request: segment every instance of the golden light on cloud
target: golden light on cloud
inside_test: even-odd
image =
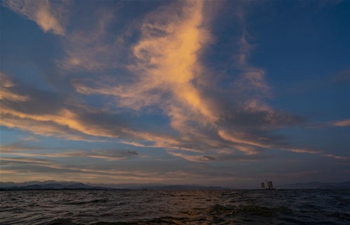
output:
[[[60,35],[64,35],[65,33],[64,23],[63,20],[66,19],[62,15],[64,12],[64,6],[69,1],[60,1],[65,4],[60,4],[52,6],[52,2],[45,0],[4,0],[4,5],[9,8],[16,12],[25,16],[29,19],[37,23],[38,26],[45,32],[51,31],[55,34]]]
[[[302,54],[297,54],[297,45],[282,44],[305,38],[303,34],[294,31],[293,36],[281,38],[281,33],[271,32],[279,12],[270,15],[272,23],[267,25],[266,20],[255,23],[263,11],[253,14],[265,4],[252,1],[221,1],[189,0],[161,1],[137,1],[3,0],[1,45],[0,98],[0,126],[3,137],[1,146],[10,175],[16,168],[22,178],[33,171],[32,177],[45,177],[52,172],[58,178],[64,173],[76,178],[82,174],[94,180],[100,175],[106,180],[114,177],[145,182],[149,179],[163,181],[170,175],[180,182],[184,175],[214,180],[225,171],[241,171],[242,177],[246,175],[244,166],[252,163],[268,173],[265,161],[271,161],[274,167],[286,163],[291,167],[295,166],[290,159],[302,161],[305,165],[303,171],[313,162],[326,162],[344,165],[349,159],[346,154],[349,122],[347,101],[349,70],[338,67],[344,60],[344,54],[323,64],[328,53],[323,56],[303,50],[312,46],[298,41]],[[320,37],[312,33],[309,40],[315,40]],[[331,41],[335,45],[344,46],[347,40],[341,43]],[[45,176],[40,174],[45,166],[48,172]],[[222,179],[229,179],[233,175],[227,173]],[[309,64],[303,57],[316,61]],[[325,34],[315,29],[315,34]],[[126,171],[122,175],[114,171]],[[321,68],[314,67],[318,61]],[[59,163],[51,166],[52,161]],[[339,26],[338,21],[332,21]],[[42,168],[34,167],[40,164]]]
[[[91,87],[92,81],[75,79],[72,83],[79,93],[88,94],[95,94],[112,95],[116,97],[120,106],[138,110],[143,107],[155,105],[162,109],[171,119],[171,124],[173,128],[181,132],[184,131],[185,123],[189,120],[193,120],[202,123],[212,123],[217,120],[217,116],[199,90],[195,87],[193,83],[195,79],[201,79],[201,74],[198,72],[202,66],[198,59],[199,52],[209,39],[209,32],[203,28],[203,17],[202,13],[203,1],[186,1],[174,3],[170,8],[160,10],[155,13],[151,14],[146,18],[141,27],[141,37],[137,44],[132,48],[133,53],[136,60],[136,65],[130,65],[130,69],[134,74],[138,74],[137,78],[134,82],[121,85],[112,85],[100,80]],[[171,11],[175,7],[179,12]]]
[[[208,38],[208,32],[201,27],[203,20],[202,11],[203,1],[188,1],[182,7],[182,16],[176,19],[172,18],[165,21],[169,22],[165,25],[151,24],[147,23],[143,25],[143,36],[140,41],[134,48],[134,53],[139,61],[137,70],[142,72],[141,82],[140,86],[145,89],[144,93],[150,89],[161,89],[166,88],[165,92],[170,92],[173,97],[168,104],[167,109],[168,113],[174,118],[179,117],[178,111],[182,111],[181,114],[184,115],[183,111],[171,103],[175,101],[182,107],[188,108],[195,113],[199,113],[207,119],[211,120],[215,119],[215,116],[199,92],[192,83],[195,78],[200,79],[200,74],[196,73],[196,67],[200,67],[197,54]],[[159,36],[152,33],[155,29],[164,35]],[[161,23],[161,21],[156,22]]]
[[[8,89],[16,85],[8,78],[8,76],[0,72],[0,100],[5,100],[16,101],[21,102],[26,101],[30,98],[27,96],[26,96],[14,93]]]
[[[343,127],[350,126],[350,118],[349,120],[337,121],[332,123],[333,126]]]

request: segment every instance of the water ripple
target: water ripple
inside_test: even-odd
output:
[[[113,190],[79,191],[58,190],[54,191],[4,191],[0,192],[1,201],[0,206],[0,224],[49,224],[53,225],[64,224],[78,225],[87,224],[93,225],[134,224],[269,224],[348,224],[350,220],[350,190],[280,190],[270,191],[258,190],[182,191],[139,191]]]

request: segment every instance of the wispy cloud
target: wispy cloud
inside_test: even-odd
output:
[[[12,143],[14,144],[4,145],[0,145],[0,146],[1,153],[9,153],[17,151],[21,151],[26,150],[24,151],[30,150],[34,150],[43,149],[40,147],[24,145],[23,143]]]
[[[86,12],[81,8],[82,12],[89,13],[89,16],[84,20],[75,21],[73,32],[68,33],[62,41],[66,56],[61,59],[56,59],[56,65],[64,71],[74,72],[85,71],[91,72],[94,71],[102,71],[113,68],[123,67],[122,62],[128,57],[128,53],[125,50],[125,46],[128,43],[124,40],[127,32],[124,30],[119,34],[112,31],[107,27],[114,25],[113,22],[116,18],[115,14],[119,7],[110,8],[98,8],[97,11],[87,6],[88,11]],[[88,26],[89,29],[85,28]]]
[[[118,183],[142,183],[159,182],[168,184],[187,183],[207,184],[208,181],[213,182],[232,181],[241,177],[231,172],[224,172],[214,167],[203,165],[198,167],[185,163],[179,168],[178,161],[159,161],[155,160],[144,163],[140,162],[141,165],[137,165],[132,167],[128,166],[120,166],[123,162],[117,164],[112,161],[107,161],[103,164],[98,164],[94,163],[92,165],[85,161],[80,164],[73,165],[53,160],[53,158],[49,159],[45,159],[28,157],[1,157],[1,171],[12,177],[3,177],[3,181],[11,180],[12,181],[25,181],[34,179],[45,180],[52,178],[54,176],[56,180],[68,181],[71,180],[87,182],[91,181],[95,183],[98,182],[109,183],[113,180],[118,180]],[[31,173],[31,176],[22,177],[21,174]],[[160,166],[163,170],[158,170]]]
[[[169,154],[173,156],[182,158],[188,161],[195,162],[203,162],[212,161],[216,160],[215,157],[207,155],[191,155],[185,154],[180,152],[168,151]]]
[[[202,179],[208,175],[202,172],[186,172],[181,170],[169,171],[153,171],[148,168],[146,171],[142,171],[135,169],[131,170],[110,168],[99,165],[92,168],[87,168],[86,164],[80,166],[76,165],[75,166],[64,163],[57,162],[53,160],[23,157],[1,157],[1,171],[7,174],[16,175],[10,180],[15,181],[21,179],[19,174],[31,172],[31,180],[34,177],[39,177],[42,179],[48,179],[50,175],[54,175],[62,180],[71,180],[82,181],[82,174],[84,177],[84,182],[91,180],[95,182],[110,182],[110,179],[118,179],[119,182],[123,183],[147,183],[151,180],[154,182],[160,181],[168,183],[180,181],[181,180]],[[216,178],[217,179],[224,179],[223,175]],[[215,179],[214,175],[212,179]]]
[[[114,80],[73,80],[73,84],[78,92],[84,94],[99,94],[115,96],[119,106],[135,109],[156,105],[161,108],[172,120],[172,126],[177,129],[181,129],[187,119],[182,117],[186,112],[193,114],[193,119],[196,116],[203,119],[215,119],[208,105],[202,97],[201,92],[192,84],[200,74],[197,53],[200,49],[202,44],[205,44],[207,33],[204,29],[200,28],[203,19],[201,12],[203,3],[200,1],[188,1],[184,2],[174,3],[172,7],[167,8],[163,8],[155,13],[150,14],[145,20],[141,26],[141,39],[131,49],[134,56],[135,64],[129,65],[130,70],[135,74],[135,82],[118,85],[119,81],[110,82]],[[170,8],[175,9],[177,13],[171,12]]]
[[[195,153],[186,151],[173,150],[169,150],[167,151],[170,155],[181,158],[188,161],[201,163],[206,162],[210,163],[211,162],[255,162],[263,160],[270,159],[274,157],[269,154],[263,154],[255,152],[255,154],[249,154],[250,152],[249,151],[247,155],[246,152],[247,151],[243,151],[242,150],[243,154],[237,152],[231,149],[227,149],[227,151],[217,151],[199,152]],[[241,148],[239,146],[235,148],[237,149]]]
[[[75,79],[71,82],[79,93],[87,95],[97,94],[115,97],[116,102],[119,106],[137,110],[146,109],[151,106],[155,106],[161,109],[170,120],[171,127],[182,135],[182,141],[191,140],[208,140],[208,130],[215,130],[219,124],[235,117],[235,122],[242,123],[241,121],[251,121],[253,115],[258,120],[264,121],[269,126],[277,126],[282,125],[284,121],[293,120],[290,116],[275,112],[261,100],[261,93],[268,93],[269,89],[264,80],[264,71],[249,65],[247,60],[251,49],[244,36],[239,43],[241,57],[239,57],[238,65],[242,72],[242,76],[235,83],[237,90],[243,89],[240,95],[243,99],[244,104],[241,99],[233,99],[220,105],[222,95],[213,98],[207,95],[205,87],[199,85],[204,78],[205,68],[199,60],[200,51],[210,40],[209,32],[203,25],[203,2],[199,1],[176,2],[170,7],[177,12],[169,12],[170,8],[163,8],[155,13],[148,15],[141,26],[141,38],[132,49],[136,62],[128,67],[135,77],[126,83],[112,78],[94,79]],[[254,98],[245,98],[245,90],[257,92]],[[226,107],[233,104],[237,107],[228,109]],[[238,117],[247,117],[242,120]],[[217,141],[211,140],[212,144]]]
[[[337,121],[336,121],[332,123],[332,126],[343,127],[350,126],[350,119],[347,120]]]
[[[322,156],[327,157],[328,157],[339,160],[344,160],[349,161],[350,159],[350,157],[348,156],[342,156],[331,154],[322,154]]]
[[[137,157],[140,155],[136,151],[126,150],[99,149],[89,150],[70,150],[59,148],[47,148],[30,146],[20,145],[12,144],[14,145],[8,145],[0,146],[1,153],[5,154],[9,154],[13,156],[24,157],[43,157],[48,159],[53,158],[88,158],[101,159],[109,161],[124,160],[132,159]],[[60,150],[60,153],[47,153],[43,150],[49,150],[47,149],[54,150]]]
[[[39,141],[39,138],[38,138],[34,136],[29,136],[22,139],[25,141]]]
[[[3,5],[20,14],[35,22],[44,32],[51,32],[58,35],[65,35],[65,26],[68,21],[65,7],[70,2],[64,0],[60,1],[38,0],[4,0]]]
[[[28,96],[23,95],[11,92],[9,89],[10,88],[14,86],[16,86],[15,85],[5,73],[0,72],[0,81],[1,85],[0,94],[0,100],[8,100],[16,102],[21,102],[26,101],[28,100]]]
[[[142,181],[168,179],[172,181],[180,180],[186,175],[190,179],[235,179],[232,173],[222,174],[209,166],[220,163],[255,163],[273,158],[278,150],[290,155],[305,154],[315,157],[326,157],[345,161],[347,157],[334,154],[327,154],[322,149],[294,146],[288,136],[279,134],[279,129],[304,125],[308,122],[303,117],[277,110],[268,100],[274,97],[273,89],[267,81],[268,71],[253,64],[251,57],[257,45],[249,30],[248,16],[250,8],[249,1],[222,2],[218,3],[198,0],[157,2],[155,10],[129,16],[127,21],[120,16],[131,2],[104,2],[97,8],[93,0],[86,3],[62,1],[38,1],[4,0],[4,6],[33,21],[45,32],[60,35],[58,44],[62,47],[60,53],[50,60],[54,65],[44,77],[56,76],[60,84],[52,88],[34,87],[11,78],[13,70],[0,74],[0,101],[1,125],[9,128],[18,129],[42,136],[73,140],[94,142],[108,140],[144,151],[162,152],[164,158],[157,158],[158,172],[153,167],[144,173],[141,167],[137,170],[114,168],[125,161],[148,158],[139,151],[99,148],[93,150],[55,149],[54,153],[43,151],[44,147],[27,146],[23,143],[36,139],[29,137],[22,143],[1,146],[2,153],[18,156],[1,160],[7,163],[3,171],[32,172],[41,177],[41,171],[47,169],[49,173],[67,173],[79,178],[83,174],[95,179],[101,175],[108,180],[112,177],[124,180],[132,179]],[[221,74],[212,71],[205,58],[208,49],[215,43],[214,23],[215,18],[205,13],[209,11],[208,6],[222,7],[233,3],[231,22],[237,25],[229,40],[231,48],[225,49],[231,69],[227,74],[230,78],[220,85]],[[60,158],[84,158],[95,162],[101,160],[104,165],[85,165],[81,167],[59,163]],[[333,126],[349,126],[349,120],[329,122]],[[177,165],[169,168],[167,162],[181,162],[184,167],[179,170]],[[346,72],[333,81],[339,83],[349,78]],[[165,167],[168,171],[158,171]],[[87,16],[79,17],[80,13]]]

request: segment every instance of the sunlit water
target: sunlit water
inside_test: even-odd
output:
[[[134,224],[350,224],[350,190],[256,190],[194,191],[126,191],[114,190],[102,191],[98,190],[90,191],[70,191],[66,190],[62,191],[0,191],[0,224]]]

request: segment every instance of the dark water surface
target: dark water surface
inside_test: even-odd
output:
[[[134,224],[346,224],[350,224],[350,190],[254,190],[174,191],[128,191],[114,190],[102,191],[98,190],[88,191],[76,190],[78,191],[59,190],[55,191],[0,191],[0,224]]]

